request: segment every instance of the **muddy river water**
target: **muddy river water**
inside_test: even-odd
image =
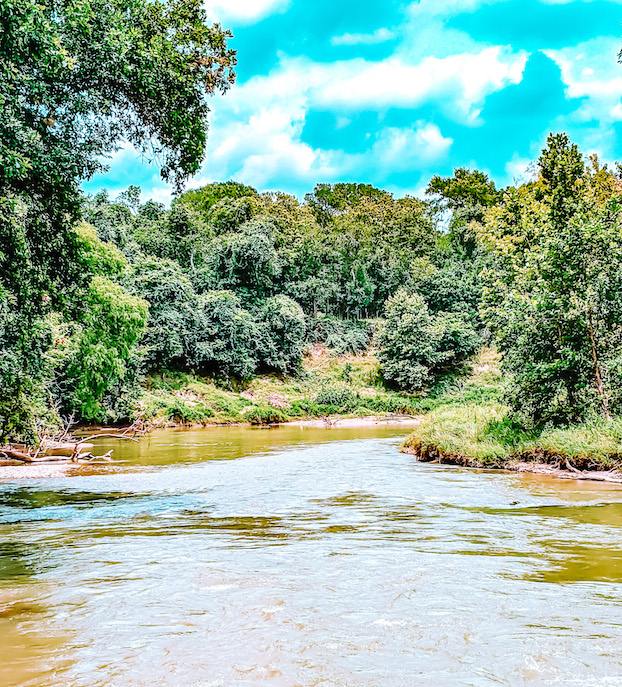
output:
[[[0,686],[144,687],[323,686],[372,687],[533,685],[622,686],[622,489],[599,484],[422,464],[397,450],[407,428],[319,429],[284,427],[273,429],[232,428],[157,432],[135,444],[105,440],[119,462],[104,468],[80,467],[47,479],[0,480]]]

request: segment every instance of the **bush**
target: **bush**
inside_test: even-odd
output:
[[[261,362],[266,367],[282,373],[289,373],[297,370],[300,364],[304,347],[306,330],[304,314],[299,305],[287,296],[279,295],[266,300],[258,313],[262,335],[260,345]]]
[[[147,258],[135,264],[126,282],[129,289],[149,302],[149,317],[145,334],[141,342],[146,348],[146,364],[149,369],[186,369],[190,357],[192,341],[190,333],[197,308],[197,297],[191,284],[175,262],[155,258]]]
[[[460,315],[453,313],[430,314],[423,297],[417,294],[410,294],[401,289],[396,295],[388,299],[385,305],[386,320],[378,329],[377,340],[381,370],[386,380],[394,383],[399,387],[415,391],[419,391],[432,384],[439,375],[455,370],[456,366],[476,351],[479,344],[479,337],[470,324]]]
[[[258,327],[250,313],[242,308],[238,297],[230,291],[211,291],[198,297],[197,308],[193,323],[191,351],[189,358],[190,365],[202,372],[208,372],[218,376],[248,378],[254,373],[258,363],[257,339],[258,335]]]
[[[166,412],[169,420],[182,424],[203,423],[210,418],[214,417],[215,413],[210,407],[203,403],[197,403],[191,404],[180,399],[175,399],[172,403],[168,405]]]
[[[320,314],[308,320],[308,337],[311,342],[322,342],[337,355],[352,354],[358,354],[367,350],[373,336],[373,327],[370,322],[358,320],[343,320],[330,315]]]
[[[347,386],[343,384],[331,384],[325,386],[320,390],[315,399],[315,404],[322,406],[328,406],[342,412],[351,412],[358,404],[358,396]]]
[[[275,407],[267,405],[262,405],[260,406],[254,406],[244,410],[242,414],[244,420],[252,424],[261,425],[275,424],[287,421],[288,417],[284,411]]]

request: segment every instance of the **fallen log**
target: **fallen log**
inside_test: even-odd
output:
[[[12,448],[0,448],[0,453],[9,458],[15,459],[24,462],[29,463],[33,462],[33,458],[29,454],[18,451]]]
[[[75,442],[64,442],[45,439],[41,441],[38,451],[39,454],[46,456],[66,456],[70,458],[75,454],[81,452],[88,452],[94,448],[94,444],[85,441]]]

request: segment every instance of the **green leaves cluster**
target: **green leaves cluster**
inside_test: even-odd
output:
[[[59,398],[88,419],[100,413],[103,390],[117,382],[147,313],[112,283],[121,271],[114,250],[74,230],[81,215],[80,183],[104,168],[101,160],[127,142],[160,164],[161,175],[178,187],[198,169],[205,152],[208,107],[206,96],[227,90],[234,79],[235,53],[226,46],[230,34],[217,25],[209,26],[199,0],[6,0],[0,4],[0,257],[0,294],[2,317],[0,337],[0,443],[7,436],[34,435],[34,419]],[[92,362],[91,368],[65,365],[53,347],[54,321],[66,324],[73,347]],[[120,215],[108,224],[115,235],[101,237],[107,240],[121,239]],[[111,309],[109,321],[93,320],[93,312],[102,316]],[[101,271],[112,281],[104,283],[95,279]],[[77,380],[82,375],[93,375],[86,381]]]
[[[620,212],[619,183],[615,175],[595,159],[586,167],[577,147],[563,134],[550,136],[539,162],[539,180],[507,191],[502,204],[490,212],[479,234],[494,260],[485,276],[483,317],[495,332],[504,355],[504,368],[513,376],[507,399],[520,420],[531,426],[577,422],[595,416],[609,417],[622,409],[622,312],[619,299],[622,282],[622,217]]]
[[[433,384],[439,376],[453,369],[477,350],[480,344],[480,338],[466,317],[456,313],[440,312],[435,314],[431,313],[422,295],[401,290],[387,300],[385,308],[385,320],[379,329],[376,338],[379,362],[385,379],[402,388],[413,391],[421,391]]]

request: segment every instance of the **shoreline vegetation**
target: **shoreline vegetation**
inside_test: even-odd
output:
[[[305,356],[301,373],[296,377],[265,376],[256,378],[241,391],[226,390],[205,379],[189,375],[171,373],[147,378],[139,403],[138,435],[161,429],[231,426],[292,426],[333,429],[378,426],[412,426],[413,430],[400,447],[402,453],[413,455],[418,461],[479,469],[532,473],[573,480],[592,480],[622,485],[622,421],[603,421],[530,433],[508,420],[509,408],[502,403],[505,381],[500,368],[501,356],[495,348],[484,348],[459,374],[448,377],[424,397],[390,391],[382,382],[373,349],[358,355],[335,355],[322,344],[314,344]],[[6,461],[0,465],[0,479],[52,477],[65,474],[74,463],[102,465],[97,456],[76,460],[51,456],[47,462],[43,457],[29,463]],[[114,427],[83,426],[73,431],[76,442],[82,447],[86,435],[115,432]]]
[[[140,419],[151,428],[185,425],[201,426],[246,424],[263,425],[290,423],[311,423],[318,426],[331,426],[345,418],[406,417],[418,416],[421,411],[421,399],[412,395],[388,389],[382,381],[376,355],[370,350],[360,354],[336,355],[322,344],[313,344],[305,355],[299,374],[295,376],[263,375],[236,389],[228,389],[196,376],[180,373],[167,373],[148,377],[138,406]]]
[[[425,416],[401,446],[402,452],[414,455],[418,461],[484,469],[497,469],[544,474],[570,479],[588,479],[622,484],[622,420],[601,420],[560,428],[529,432],[510,419],[508,406],[502,403],[505,382],[500,369],[501,356],[494,348],[482,349],[473,365],[471,373],[463,378],[451,392],[438,399],[438,406]]]

